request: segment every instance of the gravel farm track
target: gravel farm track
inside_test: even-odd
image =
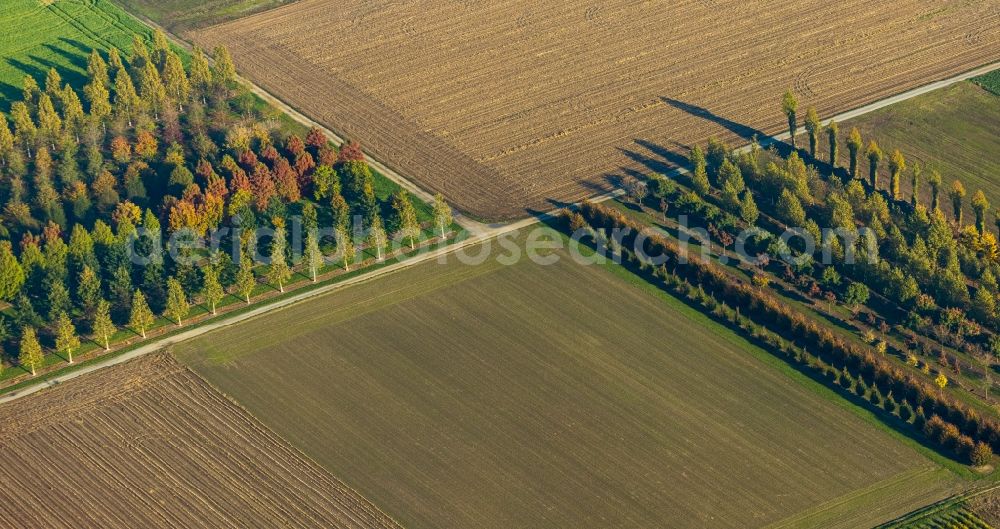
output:
[[[400,526],[377,508],[303,455],[167,354],[149,355],[71,382],[16,404],[0,405],[0,449],[5,457],[0,472],[0,528],[71,528],[87,526],[109,528],[226,528],[327,527],[373,529],[396,529]]]
[[[686,0],[670,3],[627,0],[540,3],[523,0],[488,2],[431,1],[306,0],[185,35],[204,46],[229,45],[240,72],[281,99],[343,135],[361,141],[371,154],[428,188],[444,193],[458,208],[474,216],[494,220],[521,218],[527,209],[543,209],[611,189],[616,178],[631,170],[662,171],[677,164],[690,146],[716,134],[736,143],[780,131],[785,123],[778,104],[783,90],[793,88],[804,106],[815,105],[822,116],[831,116],[1000,59],[1000,8],[994,1],[879,0],[738,2],[734,0]]]

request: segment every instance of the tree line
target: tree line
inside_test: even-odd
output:
[[[823,373],[914,427],[917,432],[923,432],[929,442],[976,464],[989,460],[993,449],[1000,445],[1000,426],[921,380],[891,364],[874,353],[851,345],[833,335],[830,330],[777,300],[765,290],[735,279],[713,263],[683,255],[675,243],[627,218],[620,212],[601,205],[585,202],[578,213],[568,214],[563,225],[569,230],[590,229],[595,244],[612,246],[623,253],[626,265],[662,287],[685,292],[708,309],[727,316],[731,322],[752,323],[755,337],[765,336],[784,351],[796,349],[801,362],[807,355]],[[649,257],[667,256],[665,263],[653,266]],[[618,234],[612,241],[611,233]]]

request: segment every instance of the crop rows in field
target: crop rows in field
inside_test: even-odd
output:
[[[399,526],[367,501],[301,455],[242,410],[166,355],[157,355],[129,362],[0,407],[0,482],[0,527],[74,528],[83,526],[112,528],[241,527],[299,527],[394,528]]]
[[[815,2],[807,0],[639,2],[628,0],[545,2],[510,0],[495,2],[388,2],[309,0],[193,33],[195,40],[207,45],[228,43],[241,71],[296,107],[366,145],[371,152],[432,188],[443,192],[461,208],[487,218],[523,215],[525,207],[551,207],[545,199],[572,200],[606,187],[626,169],[664,169],[691,145],[715,134],[747,140],[756,132],[774,133],[783,126],[779,95],[792,87],[803,101],[827,116],[1000,58],[1000,8],[986,0],[944,4],[932,0]]]
[[[943,497],[951,483],[934,465],[888,435],[815,394],[754,355],[767,355],[709,320],[640,289],[598,267],[577,265],[561,252],[559,264],[542,267],[527,261],[506,268],[490,260],[479,266],[425,264],[292,307],[259,320],[234,326],[177,346],[174,353],[269,426],[408,527],[658,527],[667,519],[672,527],[756,527],[808,512],[809,520],[825,519],[824,527],[857,527],[886,520]]]
[[[0,109],[5,110],[16,100],[20,100],[22,81],[27,74],[33,76],[42,84],[49,69],[56,68],[66,82],[80,90],[85,82],[86,59],[92,49],[106,50],[114,46],[126,53],[131,47],[133,33],[149,37],[151,31],[107,0],[65,0],[51,1],[29,0],[6,0],[0,4],[0,18],[5,24],[4,32],[0,36]]]

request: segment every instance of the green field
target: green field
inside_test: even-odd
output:
[[[79,89],[85,83],[86,59],[93,48],[105,50],[113,46],[125,51],[131,49],[133,34],[151,35],[150,30],[107,0],[4,0],[0,5],[0,19],[7,23],[0,37],[0,109],[6,110],[13,101],[20,99],[24,75],[32,75],[42,84],[49,69],[55,67],[65,80]]]
[[[973,82],[992,92],[1000,97],[1000,70],[994,70],[993,72],[973,79]]]
[[[989,92],[970,82],[962,82],[873,112],[841,124],[840,130],[845,139],[852,126],[858,126],[866,143],[875,138],[886,155],[898,148],[906,157],[908,166],[912,168],[914,161],[938,169],[943,177],[943,189],[948,189],[952,180],[959,179],[963,182],[970,196],[978,189],[982,189],[995,207],[1000,205],[1000,136],[1000,97]],[[908,171],[901,184],[904,196],[910,196],[910,180]],[[880,187],[887,186],[887,162],[882,162]],[[930,203],[925,171],[923,190],[924,204]],[[942,192],[942,206],[946,212],[950,212],[947,195]],[[847,166],[847,149],[842,145],[841,166]],[[861,174],[867,178],[867,161],[862,160]]]
[[[295,0],[115,0],[121,5],[131,12],[150,19],[174,32],[181,33],[188,30],[207,26],[238,18],[294,1]]]
[[[542,267],[525,260],[513,266],[428,263],[217,332],[175,348],[176,355],[295,445],[410,528],[523,527],[655,527],[748,527],[775,524],[786,527],[859,527],[885,521],[947,496],[956,486],[956,479],[830,392],[724,328],[614,266],[580,266],[559,251],[560,263]]]

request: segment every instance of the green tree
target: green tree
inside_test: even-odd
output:
[[[231,88],[235,85],[236,75],[236,71],[230,54],[228,50],[225,46],[218,46],[214,52],[214,67],[212,76],[216,82],[227,88]]]
[[[883,153],[875,140],[872,140],[868,146],[865,153],[869,163],[869,172],[870,182],[873,190],[878,189],[877,178],[878,166],[883,157]]]
[[[780,218],[789,225],[795,227],[800,227],[804,226],[806,219],[805,211],[796,195],[788,189],[783,189],[776,205],[776,210]]]
[[[847,145],[849,152],[849,172],[852,179],[858,178],[859,156],[863,141],[859,130],[855,126],[851,131],[848,138]]]
[[[977,190],[974,194],[971,201],[971,205],[974,211],[976,219],[976,228],[980,235],[985,234],[986,215],[990,208],[990,204],[982,190]]]
[[[961,227],[963,219],[962,203],[966,193],[966,191],[961,181],[957,179],[953,181],[952,186],[949,192],[949,196],[952,202],[953,212],[955,222]]]
[[[931,189],[931,211],[938,211],[940,208],[940,190],[942,182],[942,176],[936,169],[932,169],[928,179],[928,183]]]
[[[283,222],[275,222],[275,234],[271,246],[270,261],[267,276],[267,281],[273,285],[277,285],[280,292],[284,292],[283,286],[291,277],[292,273],[286,259],[286,242],[285,227]]]
[[[914,208],[918,205],[919,199],[922,170],[922,165],[918,162],[914,162],[911,172],[911,204]]]
[[[89,79],[93,82],[97,82],[107,86],[110,84],[110,78],[107,64],[96,49],[92,49],[88,59],[87,71]]]
[[[838,164],[837,160],[839,147],[838,142],[839,127],[836,121],[831,121],[826,129],[827,133],[829,148],[829,161],[831,168],[831,175],[836,172]]]
[[[110,339],[117,330],[110,316],[110,304],[106,301],[101,299],[96,306],[92,323],[92,328],[95,338],[99,339],[106,351],[110,349]]]
[[[844,300],[851,308],[852,312],[856,313],[860,305],[864,304],[868,301],[870,294],[868,287],[865,284],[857,282],[851,282],[848,286],[845,293]]]
[[[225,292],[219,280],[219,269],[215,266],[206,266],[202,268],[203,278],[203,286],[201,292],[203,300],[208,304],[213,315],[217,314],[217,305],[225,297]]]
[[[191,62],[189,68],[189,82],[192,89],[201,99],[203,104],[207,104],[206,97],[212,84],[212,75],[210,66],[204,53],[197,45],[193,50]]]
[[[324,257],[321,251],[316,231],[314,228],[307,232],[305,244],[305,259],[309,268],[312,282],[316,282],[318,277],[318,272],[324,264]]]
[[[452,212],[450,207],[446,202],[442,194],[438,193],[434,199],[433,215],[435,223],[439,229],[442,238],[445,238],[446,230],[452,223]]]
[[[748,190],[744,190],[740,200],[740,217],[749,225],[754,225],[759,216],[759,210],[753,198],[752,193]]]
[[[178,326],[183,325],[183,319],[190,312],[190,307],[185,290],[180,281],[173,277],[167,279],[167,299],[165,311],[166,315],[175,320]]]
[[[106,85],[95,81],[90,83],[84,87],[84,95],[89,105],[91,118],[101,123],[112,113],[113,109],[110,100],[110,94]]]
[[[166,94],[178,104],[179,111],[183,113],[183,103],[188,99],[190,92],[190,83],[180,59],[175,52],[169,51],[166,56],[166,60],[163,69],[163,81]]]
[[[415,242],[419,238],[421,231],[416,212],[408,194],[405,190],[401,189],[393,195],[392,205],[396,215],[400,234],[404,240],[408,240],[412,251],[415,247]]]
[[[905,158],[901,152],[897,149],[891,153],[889,160],[890,180],[890,192],[893,199],[896,200],[900,200],[900,181],[902,173],[906,168]]]
[[[155,317],[146,300],[145,296],[140,290],[136,290],[132,299],[132,307],[129,321],[129,325],[133,330],[137,330],[144,340],[146,337],[146,331],[152,327],[155,322]]]
[[[35,146],[38,135],[38,130],[31,116],[31,112],[27,104],[22,101],[12,102],[10,116],[14,126],[14,135],[16,143],[20,144],[30,159],[32,156],[32,150]]]
[[[26,280],[26,274],[12,250],[12,243],[8,240],[2,240],[0,243],[0,299],[7,301],[12,301],[20,291]]]
[[[257,280],[253,270],[253,265],[251,260],[245,253],[241,253],[239,269],[236,276],[235,285],[236,290],[245,300],[248,305],[251,303],[251,296],[257,285]]]
[[[38,117],[39,127],[38,128],[42,139],[49,144],[54,151],[56,142],[62,131],[62,119],[56,111],[52,100],[46,92],[40,96],[37,113]]]
[[[784,93],[782,104],[782,109],[787,119],[791,143],[793,150],[797,148],[796,142],[797,126],[797,111],[798,103],[794,94],[790,89]]]
[[[9,125],[5,115],[0,111],[0,167],[7,166],[7,161],[13,151],[15,143],[15,138],[9,127]]]
[[[129,127],[133,126],[133,118],[141,103],[132,80],[127,71],[122,68],[116,72],[115,82],[114,111],[116,115],[126,120]]]
[[[345,227],[338,227],[336,233],[336,239],[338,248],[338,252],[341,256],[345,272],[350,270],[350,266],[356,258],[356,248],[352,239]]]
[[[73,352],[80,347],[80,341],[74,325],[68,315],[63,311],[57,319],[56,326],[56,349],[67,354],[69,363],[73,364]]]
[[[147,110],[152,110],[155,119],[159,120],[159,115],[163,107],[167,97],[167,92],[159,72],[156,67],[151,61],[147,61],[142,68],[138,70],[138,92],[142,103]]]
[[[367,240],[369,247],[375,249],[377,261],[381,262],[383,259],[383,254],[388,242],[388,238],[382,222],[381,216],[377,214],[373,215],[369,229]]]
[[[822,130],[821,122],[818,114],[815,108],[811,106],[807,110],[806,117],[804,123],[805,128],[808,134],[810,157],[816,158],[818,148],[819,136]]]
[[[695,145],[692,149],[689,158],[691,164],[693,169],[690,175],[690,181],[692,189],[700,196],[704,196],[710,191],[710,184],[707,171],[707,164],[705,156],[699,146]]]
[[[36,370],[44,365],[44,356],[34,328],[30,326],[26,326],[22,332],[22,337],[20,343],[20,353],[18,358],[18,362],[20,366],[29,370],[32,376],[36,376]]]

